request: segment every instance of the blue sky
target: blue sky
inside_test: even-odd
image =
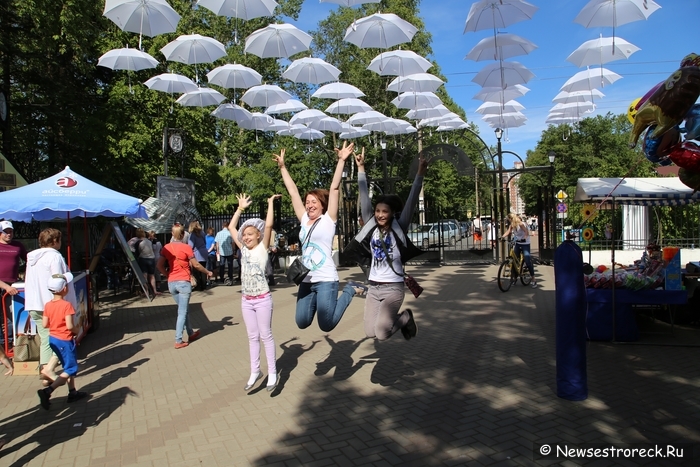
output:
[[[528,55],[512,58],[529,68],[537,76],[525,85],[532,90],[517,101],[526,107],[523,113],[529,118],[524,126],[509,129],[502,141],[503,149],[515,152],[525,158],[527,150],[534,149],[542,132],[547,126],[545,122],[554,97],[568,78],[581,70],[565,60],[567,56],[585,41],[612,35],[612,28],[586,28],[572,21],[588,0],[529,0],[539,8],[532,20],[520,22],[500,31],[520,35],[539,47]],[[662,7],[652,14],[647,21],[637,21],[618,27],[615,34],[642,49],[628,59],[608,63],[603,66],[624,77],[611,85],[600,89],[607,96],[598,101],[594,114],[623,113],[634,99],[642,96],[657,83],[664,80],[677,69],[682,58],[690,52],[700,53],[700,36],[697,22],[700,17],[700,0],[655,0]],[[491,62],[464,60],[464,56],[482,39],[491,35],[493,31],[462,33],[472,0],[421,0],[420,15],[432,37],[433,56],[426,57],[438,63],[447,81],[445,85],[450,95],[465,111],[468,120],[476,123],[480,129],[480,134],[487,144],[495,146],[496,140],[493,129],[486,124],[475,111],[482,102],[471,98],[482,88],[471,80],[480,69]],[[288,21],[303,30],[315,30],[318,22],[338,6],[316,0],[305,0],[299,21]],[[509,168],[516,159],[506,154],[503,164]]]

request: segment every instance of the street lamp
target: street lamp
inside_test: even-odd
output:
[[[491,222],[495,222],[494,233],[495,231],[495,238],[491,240],[494,241],[498,239],[500,235],[500,225],[499,223],[503,209],[503,193],[502,195],[503,187],[503,157],[501,139],[503,135],[503,130],[500,128],[496,128],[494,132],[497,139],[497,151],[498,163],[497,172],[498,184],[495,188],[497,189],[497,195],[498,197],[495,203],[494,216]],[[498,264],[499,261],[499,251],[498,244],[495,244],[495,259]]]
[[[383,177],[383,192],[386,193],[388,192],[388,183],[387,162],[387,153],[386,149],[387,147],[387,143],[384,135],[382,135],[379,142],[382,150]]]
[[[556,245],[556,238],[557,218],[555,205],[554,200],[554,189],[553,182],[554,166],[554,162],[557,154],[553,151],[548,151],[548,158],[550,163],[549,180],[550,191],[549,196],[549,201],[552,207],[550,216],[552,221],[549,231],[551,238],[551,248],[554,249]],[[550,240],[548,237],[548,244]]]

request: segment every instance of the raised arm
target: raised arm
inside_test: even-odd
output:
[[[342,148],[335,148],[335,151],[338,157],[338,160],[332,181],[329,190],[329,196],[327,212],[326,212],[333,221],[336,222],[338,213],[340,190],[340,184],[342,179],[342,175],[346,160],[353,154],[354,142],[347,146],[347,141],[344,141]]]
[[[419,164],[417,173],[403,211],[398,222],[402,229],[406,232],[413,216],[418,200],[419,195],[422,187],[424,176],[427,172],[428,166],[428,161],[420,155],[419,160]]]
[[[273,204],[275,199],[281,198],[282,194],[275,194],[268,198],[268,207],[267,214],[265,222],[265,228],[263,236],[263,244],[266,250],[270,245],[271,236],[273,228],[274,217],[274,213]]]
[[[228,226],[229,231],[232,237],[232,241],[237,245],[239,249],[242,248],[242,245],[238,238],[238,233],[237,226],[241,215],[247,207],[251,205],[251,201],[249,196],[243,193],[237,195],[238,203],[238,207],[233,215],[231,220]]]
[[[371,200],[369,196],[369,192],[368,183],[365,170],[365,159],[364,148],[363,146],[361,154],[354,154],[355,159],[358,171],[358,184],[360,199],[360,214],[363,222],[367,222],[372,218],[373,214]]]
[[[273,158],[278,165],[286,188],[290,196],[295,213],[300,222],[303,216],[306,211],[304,203],[300,195],[297,187],[286,167],[284,159],[286,149],[282,148],[279,154],[274,154]]]

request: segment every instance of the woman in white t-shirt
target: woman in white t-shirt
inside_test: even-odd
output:
[[[285,153],[284,149],[274,156],[291,199],[294,210],[301,223],[299,238],[302,249],[302,262],[310,271],[299,286],[296,310],[296,322],[299,328],[303,329],[309,326],[317,312],[319,328],[325,332],[329,332],[335,328],[355,294],[365,294],[367,287],[355,282],[348,282],[338,297],[339,278],[332,256],[332,245],[336,230],[339,201],[339,189],[345,162],[353,152],[354,144],[345,142],[342,149],[335,149],[338,160],[331,184],[330,190],[317,189],[307,192],[302,200],[297,187],[285,165],[284,157]]]
[[[537,288],[534,270],[530,253],[530,237],[529,230],[526,224],[521,220],[519,216],[511,212],[508,216],[509,225],[502,238],[506,239],[508,235],[513,234],[515,242],[514,251],[516,256],[520,256],[521,250],[523,254],[525,263],[531,276],[531,288]]]
[[[243,390],[249,391],[262,375],[260,368],[260,341],[264,344],[268,368],[267,391],[273,391],[279,382],[276,366],[275,345],[271,327],[272,321],[273,303],[265,271],[268,260],[268,250],[270,243],[274,215],[273,202],[282,195],[274,195],[268,198],[268,207],[266,221],[256,218],[247,220],[237,229],[241,214],[251,203],[250,197],[240,193],[237,197],[239,203],[229,225],[232,238],[241,251],[241,282],[242,298],[241,302],[242,314],[245,323],[249,341],[251,368],[251,375]]]

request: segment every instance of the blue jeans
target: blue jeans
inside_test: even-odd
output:
[[[516,242],[515,245],[514,250],[516,257],[519,256],[521,251],[522,251],[524,257],[524,261],[528,269],[530,275],[534,277],[534,270],[531,259],[530,252],[530,244],[521,244]]]
[[[299,285],[296,309],[296,320],[297,326],[301,329],[307,328],[312,322],[317,311],[318,313],[318,323],[321,330],[325,332],[329,332],[334,329],[340,320],[355,294],[354,288],[350,285],[346,285],[341,296],[338,298],[339,281],[327,282],[309,283],[303,282]]]
[[[216,256],[214,255],[208,255],[207,258],[206,265],[206,269],[215,273],[217,264]]]
[[[175,343],[182,343],[183,330],[186,330],[188,336],[194,332],[190,324],[188,314],[188,307],[192,290],[191,283],[188,281],[175,281],[167,283],[169,290],[178,308],[178,314],[176,324]]]

